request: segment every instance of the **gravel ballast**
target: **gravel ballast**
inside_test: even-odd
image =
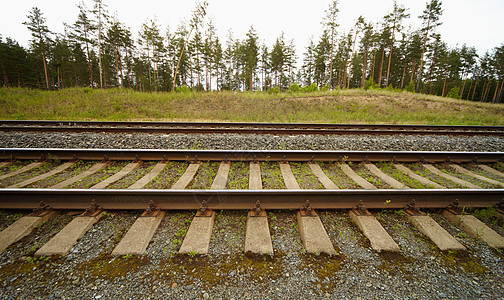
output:
[[[369,243],[344,211],[319,211],[319,215],[337,252],[333,257],[306,254],[302,246],[294,211],[269,211],[268,217],[274,250],[272,255],[254,257],[243,255],[246,211],[218,212],[208,256],[177,255],[177,251],[194,213],[181,211],[168,211],[144,255],[115,257],[109,255],[139,213],[134,212],[109,212],[65,256],[34,258],[33,253],[59,229],[70,218],[62,212],[57,218],[41,226],[24,239],[10,247],[0,255],[0,299],[129,299],[133,298],[152,299],[357,299],[452,299],[499,299],[504,297],[504,254],[465,234],[435,211],[431,211],[436,220],[468,248],[468,252],[454,253],[440,251],[408,222],[405,215],[396,211],[373,211],[384,227],[401,247],[400,254],[377,253],[372,250]],[[0,222],[12,222],[7,213],[1,213]],[[502,223],[492,225],[500,234],[504,234]]]
[[[427,136],[405,135],[326,135],[297,135],[293,136],[222,134],[167,134],[123,134],[101,133],[34,133],[0,132],[0,147],[5,148],[75,148],[116,149],[209,149],[260,150],[318,150],[379,151],[383,150],[394,151],[458,151],[497,152],[504,151],[504,138],[492,136],[441,136],[437,135]]]
[[[168,211],[143,255],[115,257],[109,255],[141,212],[137,211],[110,211],[73,246],[69,254],[59,257],[34,257],[35,252],[73,218],[74,212],[60,211],[57,217],[38,227],[29,235],[0,254],[0,299],[355,299],[504,299],[504,252],[494,249],[465,233],[442,216],[438,210],[426,211],[444,228],[469,250],[465,252],[443,252],[411,225],[401,210],[377,210],[372,212],[401,248],[399,254],[379,253],[372,250],[368,241],[343,210],[317,211],[336,250],[335,256],[319,256],[306,254],[303,248],[294,210],[267,211],[274,253],[266,256],[248,256],[243,253],[247,211],[218,211],[208,254],[204,256],[177,254],[195,211]],[[366,151],[458,151],[503,152],[504,138],[496,137],[395,135],[391,136],[328,136],[225,135],[221,134],[203,135],[160,134],[32,133],[0,132],[0,148],[200,149],[333,150]],[[27,211],[0,211],[0,229],[10,225]],[[504,222],[480,212],[479,217],[500,235],[504,235]],[[274,178],[279,171],[269,169],[268,178]]]

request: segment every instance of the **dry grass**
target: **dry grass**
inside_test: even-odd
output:
[[[504,104],[479,103],[420,94],[379,90],[363,90],[359,89],[325,92],[290,94],[245,93],[235,92],[145,93],[122,89],[98,90],[87,88],[75,88],[49,92],[16,88],[0,88],[0,119],[58,120],[142,120],[264,122],[353,123],[424,124],[469,125],[504,125]]]

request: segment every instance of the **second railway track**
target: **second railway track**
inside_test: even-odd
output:
[[[125,122],[97,121],[20,121],[2,120],[0,124],[0,131],[45,132],[98,132],[121,133],[154,133],[169,134],[173,133],[182,134],[263,134],[286,135],[345,135],[349,134],[386,135],[402,134],[419,135],[500,136],[504,136],[504,126],[477,126],[425,125],[394,125],[372,124],[326,124],[304,123],[264,123],[218,122],[213,123],[203,122]]]

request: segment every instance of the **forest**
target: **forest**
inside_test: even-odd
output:
[[[323,26],[323,34],[308,41],[301,57],[297,56],[293,41],[280,34],[273,45],[264,45],[253,26],[243,38],[235,38],[230,30],[225,41],[219,40],[214,22],[207,16],[208,2],[197,3],[189,18],[173,30],[162,30],[156,19],[148,19],[141,27],[137,40],[133,40],[130,28],[111,13],[104,0],[90,0],[91,3],[78,2],[79,12],[73,24],[65,24],[64,33],[52,32],[47,26],[43,12],[36,7],[28,12],[24,24],[32,35],[29,47],[25,48],[13,39],[0,37],[0,86],[56,90],[69,87],[126,88],[145,92],[168,91],[204,91],[219,90],[280,92],[291,91],[310,91],[361,88],[378,88],[407,91],[475,101],[498,103],[503,101],[504,67],[504,44],[488,51],[482,56],[478,55],[475,47],[466,45],[449,47],[436,30],[442,25],[443,8],[441,0],[430,0],[420,16],[421,28],[406,28],[403,23],[410,15],[407,8],[395,1],[387,14],[377,23],[369,22],[361,15],[353,26],[343,31],[338,24],[339,5],[337,0],[330,3],[322,20],[313,20]]]

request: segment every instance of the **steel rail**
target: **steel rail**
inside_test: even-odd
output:
[[[263,209],[300,209],[308,199],[313,209],[351,209],[361,200],[368,209],[394,209],[403,208],[414,198],[418,208],[446,208],[456,199],[460,200],[460,205],[468,207],[489,207],[501,201],[504,197],[504,189],[485,189],[479,190],[461,189],[375,190],[120,190],[106,189],[100,190],[78,189],[0,189],[0,209],[31,209],[38,206],[41,201],[55,209],[84,209],[90,205],[92,200],[105,209],[126,209],[141,210],[147,208],[151,200],[155,203],[156,207],[165,210],[200,209],[202,201],[206,201],[209,209],[252,209],[258,199]]]
[[[459,163],[476,162],[491,162],[504,161],[504,152],[444,152],[422,151],[323,151],[301,150],[184,150],[138,149],[72,149],[50,148],[0,148],[0,159],[48,159],[71,160],[77,159],[86,160],[142,160],[146,161],[153,160],[204,161],[295,161],[303,162],[314,161],[334,162],[339,161],[367,161],[372,162],[389,161],[412,162],[455,162]]]
[[[0,122],[0,131],[69,132],[98,132],[121,133],[165,133],[199,134],[216,133],[229,134],[233,133],[242,134],[282,134],[286,135],[307,134],[393,134],[454,135],[487,135],[504,136],[504,126],[425,125],[402,125],[362,124],[336,124],[296,123],[261,123],[219,122],[215,123],[197,122],[130,122],[124,121],[120,122],[104,121],[23,121],[5,120]]]

